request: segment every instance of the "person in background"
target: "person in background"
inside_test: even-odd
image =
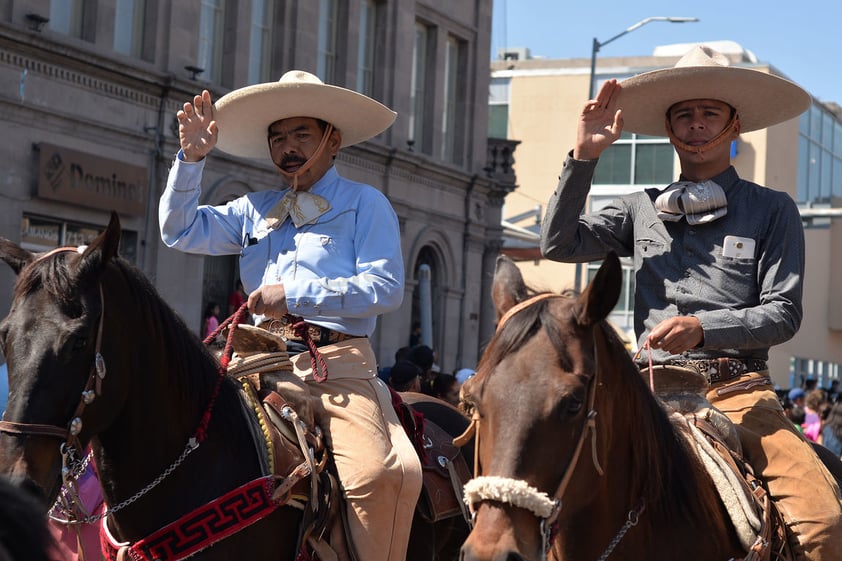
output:
[[[235,289],[230,294],[228,298],[228,315],[229,317],[235,313],[247,300],[248,296],[243,287],[242,281],[239,278],[236,282]]]
[[[205,309],[202,326],[203,326],[202,337],[204,340],[219,327],[219,322],[220,306],[214,302],[208,302]]]
[[[813,442],[817,442],[820,434],[822,421],[821,412],[822,408],[826,403],[824,392],[818,389],[814,389],[807,394],[804,402],[805,420],[803,425],[805,438]]]
[[[734,422],[744,454],[786,518],[789,539],[798,560],[827,561],[842,559],[842,508],[838,486],[811,447],[784,414],[770,378],[767,362],[769,347],[790,340],[801,326],[805,254],[804,233],[798,208],[791,196],[742,179],[731,164],[731,144],[743,132],[759,130],[797,117],[811,106],[811,96],[797,85],[773,75],[731,65],[728,57],[706,46],[695,46],[671,68],[646,72],[623,81],[607,80],[579,116],[576,143],[564,162],[557,190],[551,196],[541,230],[541,250],[545,257],[566,263],[602,260],[609,251],[632,259],[635,279],[634,318],[638,347],[648,353],[639,366],[651,359],[657,376],[669,376],[679,369],[693,369],[710,381],[708,400]],[[591,213],[583,213],[598,159],[624,132],[669,137],[682,169],[678,181],[662,189],[648,189],[625,195]]]
[[[829,403],[833,404],[838,401],[839,393],[839,379],[835,379],[830,381],[830,383],[827,389],[827,398]]]
[[[398,349],[394,354],[394,364],[403,360],[408,360],[409,353],[411,349],[409,346],[405,346]],[[389,384],[390,374],[392,366],[386,366],[378,369],[378,376],[385,383]]]
[[[411,331],[409,339],[409,347],[413,347],[418,346],[421,342],[422,330],[421,323],[417,321],[413,322]]]
[[[433,396],[449,403],[454,406],[458,406],[460,398],[459,392],[461,387],[460,383],[454,375],[446,373],[438,373],[433,380],[431,387]]]
[[[428,345],[419,345],[411,348],[407,357],[412,362],[419,366],[422,370],[421,387],[421,391],[428,395],[434,395],[432,388],[432,383],[435,377],[435,373],[433,370],[435,363],[435,353]]]
[[[159,221],[163,243],[180,251],[210,255],[240,255],[239,273],[248,297],[248,311],[264,320],[258,324],[285,337],[294,373],[304,380],[321,407],[318,416],[333,458],[347,505],[348,524],[358,558],[365,561],[404,561],[413,516],[422,481],[420,460],[393,407],[390,389],[376,376],[377,361],[370,342],[379,315],[399,309],[405,289],[400,229],[396,214],[385,194],[373,186],[343,178],[334,163],[340,149],[365,141],[389,128],[397,114],[369,97],[347,89],[326,84],[308,72],[296,70],[285,73],[278,82],[258,84],[234,90],[213,105],[209,91],[204,91],[178,111],[180,150],[172,166],[159,208]],[[215,146],[234,156],[272,161],[281,183],[272,189],[252,192],[221,206],[200,205],[201,179],[207,156]],[[310,342],[316,345],[328,372],[311,366]]]
[[[842,402],[836,402],[831,406],[827,416],[822,426],[821,433],[822,437],[821,439],[822,445],[829,449],[838,457],[842,458]]]
[[[389,383],[394,390],[398,392],[420,392],[421,388],[421,377],[423,373],[420,367],[411,361],[405,360],[400,360],[391,367],[390,372]]]
[[[476,371],[471,368],[463,368],[456,371],[454,375],[460,384],[464,384],[469,378],[475,375]]]

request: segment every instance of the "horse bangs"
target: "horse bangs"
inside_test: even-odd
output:
[[[62,252],[54,255],[52,259],[36,259],[25,266],[18,276],[14,290],[14,300],[32,294],[40,289],[44,290],[65,308],[73,305],[73,277],[68,264],[69,252]]]
[[[500,329],[496,332],[482,356],[477,368],[475,377],[479,378],[483,375],[489,375],[491,370],[495,367],[507,356],[522,346],[537,333],[541,325],[540,317],[542,312],[546,307],[546,301],[542,301],[523,309],[508,319]]]

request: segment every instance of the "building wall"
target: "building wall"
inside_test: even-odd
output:
[[[198,332],[205,299],[233,288],[237,258],[210,258],[183,254],[162,246],[157,225],[157,207],[170,163],[178,148],[174,115],[183,103],[206,87],[215,99],[248,81],[251,0],[226,0],[222,73],[212,84],[184,68],[197,65],[200,0],[147,0],[146,43],[139,58],[119,54],[113,49],[116,0],[86,0],[83,37],[71,37],[46,27],[37,32],[27,14],[50,16],[50,0],[0,0],[0,156],[6,164],[0,195],[0,235],[21,242],[23,216],[42,216],[104,228],[111,210],[108,200],[67,197],[56,201],[38,188],[40,145],[72,150],[122,169],[125,165],[145,171],[147,182],[140,213],[120,213],[122,227],[136,236],[130,252],[164,297]],[[485,285],[492,272],[502,233],[500,222],[502,201],[514,186],[486,167],[487,94],[492,1],[390,0],[381,3],[384,28],[375,59],[374,97],[400,113],[394,126],[376,139],[342,151],[336,163],[342,175],[373,184],[389,197],[399,217],[407,278],[404,306],[382,318],[372,340],[381,366],[392,365],[395,350],[409,342],[418,255],[436,255],[438,281],[432,343],[443,371],[476,365],[482,345],[493,331],[494,316]],[[458,140],[465,158],[458,164],[443,162],[433,149],[428,155],[407,145],[411,65],[416,21],[423,21],[434,33],[429,84],[432,94],[431,145],[440,146],[444,48],[448,35],[458,37],[466,49],[459,75],[465,80],[460,112],[463,118]],[[319,2],[308,0],[276,0],[271,66],[274,80],[293,67],[315,72],[318,56]],[[215,151],[208,159],[201,202],[215,205],[249,192],[278,185],[270,162],[244,161]],[[336,85],[356,89],[359,0],[348,0],[340,23]],[[14,279],[7,267],[0,268],[0,316],[9,308]]]
[[[529,59],[520,61],[502,60],[492,61],[492,80],[510,78],[509,119],[509,138],[520,141],[514,165],[519,188],[506,199],[503,218],[519,215],[547,202],[555,188],[564,158],[575,142],[577,118],[587,98],[589,76],[586,59],[566,60]],[[773,348],[770,353],[770,368],[775,382],[782,387],[790,387],[790,358],[803,358],[842,363],[842,300],[836,288],[842,279],[840,254],[842,221],[835,219],[829,228],[809,228],[806,232],[806,270],[804,292],[805,315],[801,330],[791,341]],[[770,128],[741,135],[733,163],[741,177],[796,196],[798,160],[807,156],[798,152],[799,120],[794,119]],[[576,286],[576,274],[583,274],[583,269],[573,265],[542,260],[520,262],[519,266],[528,283],[540,289],[560,290]],[[613,77],[620,79],[648,70],[673,66],[677,57],[626,57],[622,58],[601,58],[598,62],[597,89],[603,80]],[[749,64],[760,72],[777,72],[769,65],[744,61],[731,57],[736,64]],[[606,194],[606,187],[596,187],[591,193]],[[675,178],[680,173],[676,157]],[[619,193],[624,186],[613,186]]]

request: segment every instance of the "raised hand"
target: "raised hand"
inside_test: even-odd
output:
[[[185,161],[195,162],[201,160],[210,152],[217,142],[218,132],[216,123],[213,119],[213,106],[209,92],[205,89],[201,95],[195,96],[192,104],[188,102],[184,104],[183,109],[178,111],[177,116],[179,124],[179,140]]]
[[[596,159],[609,146],[618,139],[622,131],[623,123],[621,110],[617,109],[617,101],[622,87],[613,79],[605,82],[595,98],[587,102],[578,120],[577,139],[573,154],[574,159],[589,160]]]

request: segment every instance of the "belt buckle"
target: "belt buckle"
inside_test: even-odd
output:
[[[714,362],[718,375],[719,380],[722,381],[729,379],[733,377],[732,364],[729,358],[725,357],[718,357]]]

